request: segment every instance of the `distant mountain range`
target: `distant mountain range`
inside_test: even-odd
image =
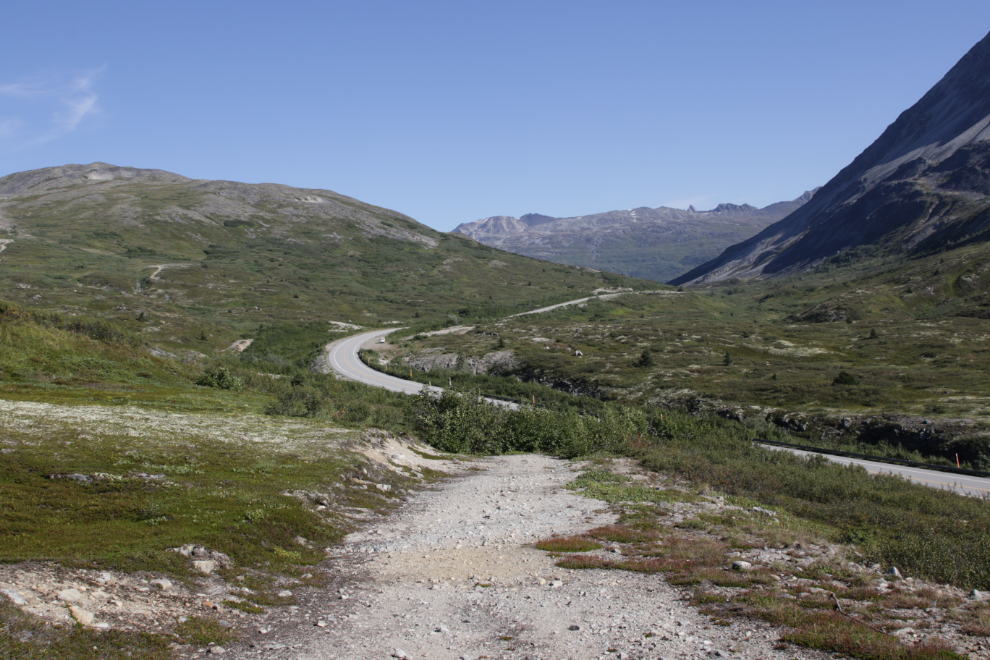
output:
[[[559,218],[533,213],[520,217],[496,216],[460,225],[453,230],[487,245],[511,252],[554,262],[600,269],[653,280],[666,281],[716,256],[727,246],[751,236],[799,208],[811,199],[815,191],[809,191],[792,201],[774,203],[761,209],[749,205],[721,204],[709,211],[685,210],[665,207],[651,208],[646,207],[574,217]]]
[[[973,47],[923,98],[897,118],[874,143],[824,186],[808,204],[754,236],[726,249],[720,256],[673,280],[674,285],[758,276],[769,277],[806,271],[827,260],[839,262],[874,256],[922,254],[990,239],[990,38],[990,34]]]

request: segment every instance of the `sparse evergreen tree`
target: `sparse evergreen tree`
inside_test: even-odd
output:
[[[635,365],[639,367],[649,367],[654,366],[655,363],[653,358],[651,349],[648,347],[644,349],[639,358],[636,362]]]
[[[723,359],[723,366],[730,366],[734,363],[729,352],[726,352]]]

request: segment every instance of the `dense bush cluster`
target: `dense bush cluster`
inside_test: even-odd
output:
[[[206,371],[197,381],[197,385],[227,390],[238,391],[243,390],[244,386],[243,382],[240,378],[233,376],[228,368],[223,366],[213,366]]]

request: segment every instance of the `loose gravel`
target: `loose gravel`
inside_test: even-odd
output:
[[[781,630],[743,619],[722,627],[685,603],[685,593],[668,585],[658,576],[599,570],[568,571],[555,566],[553,558],[530,545],[553,534],[572,534],[615,521],[605,504],[576,494],[563,487],[575,477],[573,464],[541,456],[504,456],[473,463],[474,470],[410,497],[409,503],[387,520],[351,536],[334,561],[336,578],[331,589],[305,597],[280,620],[267,621],[246,645],[226,649],[227,656],[332,660],[382,658],[481,659],[687,658],[714,657],[759,658],[827,658],[827,654],[788,647],[775,651]]]

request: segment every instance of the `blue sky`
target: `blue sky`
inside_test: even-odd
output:
[[[535,2],[190,2],[9,3],[0,55],[0,175],[68,163],[102,162],[175,171],[185,176],[325,188],[397,210],[440,230],[491,215],[537,212],[564,217],[639,206],[711,207],[723,201],[761,206],[798,195],[832,177],[932,86],[990,27],[990,4],[983,0],[832,2]]]

